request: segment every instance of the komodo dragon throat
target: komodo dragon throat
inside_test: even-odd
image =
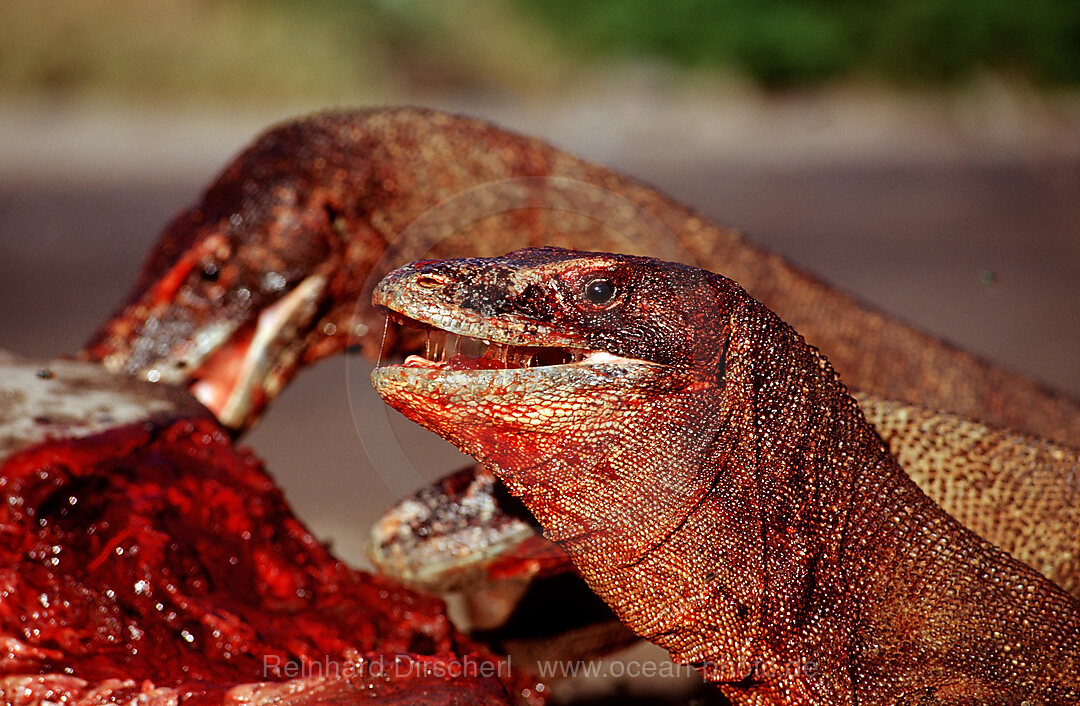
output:
[[[676,661],[694,663],[738,703],[1018,703],[1022,698],[1061,704],[1080,699],[1080,605],[1063,591],[965,529],[926,497],[896,464],[825,358],[780,319],[726,278],[689,267],[636,257],[534,248],[498,258],[416,263],[392,272],[376,289],[374,301],[404,323],[439,330],[433,347],[454,349],[455,336],[484,339],[491,344],[481,356],[429,354],[375,370],[374,384],[386,402],[492,467],[571,557],[590,585],[635,632],[669,650]]]

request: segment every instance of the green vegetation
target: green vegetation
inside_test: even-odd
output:
[[[808,83],[835,77],[877,75],[901,82],[936,83],[957,81],[982,68],[1019,75],[1040,83],[1080,83],[1080,0],[668,0],[659,3],[653,0],[512,0],[529,15],[539,19],[583,56],[652,56],[692,68],[726,68],[744,72],[768,85]]]
[[[46,3],[0,0],[0,95],[11,99],[37,95],[179,102],[208,100],[232,104],[291,101],[343,103],[386,99],[428,90],[479,90],[521,94],[564,86],[596,62],[661,61],[699,73],[722,72],[747,75],[768,86],[805,85],[840,78],[886,78],[900,83],[947,84],[984,69],[1045,85],[1080,84],[1080,0],[589,0],[473,0],[449,4],[434,0],[181,0],[56,0]]]

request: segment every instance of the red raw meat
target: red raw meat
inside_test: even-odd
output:
[[[131,424],[83,438],[48,441],[15,453],[0,465],[0,591],[0,676],[0,700],[27,703],[63,695],[74,703],[121,703],[144,691],[149,702],[193,704],[272,701],[288,694],[287,703],[345,702],[379,696],[391,703],[502,703],[540,698],[544,688],[456,632],[445,616],[443,604],[381,578],[351,569],[332,555],[295,516],[258,459],[244,449],[234,448],[228,434],[210,418]],[[282,684],[249,684],[290,680]]]

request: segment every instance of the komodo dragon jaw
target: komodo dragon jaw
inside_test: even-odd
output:
[[[108,370],[155,382],[186,386],[225,426],[239,431],[248,428],[302,364],[311,340],[323,325],[321,318],[332,297],[331,278],[338,265],[340,244],[324,235],[316,222],[304,225],[304,237],[286,237],[264,233],[227,236],[218,232],[198,231],[196,241],[181,251],[173,241],[165,237],[152,254],[133,298],[104,325],[82,355],[101,362]]]

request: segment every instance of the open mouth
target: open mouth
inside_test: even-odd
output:
[[[286,295],[260,313],[256,320],[242,325],[215,351],[189,373],[189,388],[194,396],[216,415],[222,424],[231,428],[243,428],[250,424],[257,413],[278,391],[295,365],[301,342],[315,317],[318,303],[325,289],[327,279],[320,275],[311,275]]]
[[[399,325],[420,330],[424,335],[424,355],[409,355],[399,367],[433,369],[451,371],[512,369],[523,369],[609,362],[647,362],[618,357],[606,352],[579,348],[560,346],[513,345],[457,333],[430,325],[392,310],[388,312],[390,319]]]

